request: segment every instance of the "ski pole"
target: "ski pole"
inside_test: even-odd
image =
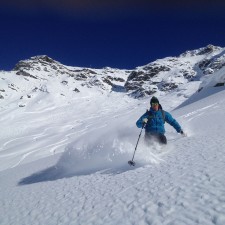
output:
[[[128,161],[128,164],[131,166],[135,166],[135,162],[133,161],[135,154],[139,141],[140,137],[141,137],[142,131],[145,125],[145,123],[143,123],[140,134],[139,135],[136,145],[133,155],[132,160]]]

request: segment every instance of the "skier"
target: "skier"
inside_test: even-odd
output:
[[[148,111],[144,114],[137,120],[136,124],[138,128],[145,128],[145,139],[147,143],[153,139],[157,140],[159,143],[163,144],[167,144],[167,139],[165,135],[164,136],[165,132],[164,123],[166,122],[173,126],[175,130],[185,136],[185,134],[182,129],[178,122],[171,116],[171,114],[163,110],[157,98],[153,96],[150,101],[150,110]]]

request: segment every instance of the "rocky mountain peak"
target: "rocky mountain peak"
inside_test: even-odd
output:
[[[221,72],[219,81],[219,85],[224,85],[223,76],[225,65],[225,48],[218,47],[211,45],[195,50],[187,51],[177,57],[169,57],[157,60],[146,65],[138,67],[132,70],[123,70],[107,67],[100,69],[66,66],[46,55],[34,56],[29,59],[19,61],[11,72],[7,72],[14,76],[6,76],[6,72],[0,72],[0,78],[4,84],[4,88],[0,88],[0,99],[7,99],[8,93],[19,94],[24,95],[24,93],[32,97],[34,93],[43,92],[50,93],[54,90],[58,90],[61,96],[77,95],[81,94],[98,92],[101,94],[113,92],[123,92],[132,97],[139,98],[157,93],[167,93],[173,91],[178,91],[188,85],[188,83],[197,81],[207,83],[208,76],[212,76],[218,72]]]
[[[216,46],[210,44],[205,47],[199,48],[200,49],[190,50],[186,51],[179,56],[182,57],[191,57],[201,55],[206,55],[210,54],[214,52],[221,51],[222,49],[221,47],[217,46]]]
[[[55,63],[57,62],[48,56],[46,55],[40,55],[38,56],[31,57],[31,60],[36,61],[49,63],[52,64],[50,63]]]
[[[208,74],[212,74],[220,69],[225,66],[225,49],[223,48],[211,45],[207,45],[207,46],[196,50],[188,51],[182,54],[178,57],[168,57],[163,59],[159,59],[142,67],[138,67],[130,73],[127,80],[125,84],[125,88],[130,95],[136,97],[143,97],[147,95],[151,95],[157,92],[166,92],[171,91],[189,82],[202,80],[200,79]]]
[[[15,66],[13,69],[15,71],[23,70],[24,69],[28,70],[38,66],[45,65],[59,64],[60,63],[56,61],[46,55],[42,55],[38,56],[34,56],[29,59],[19,61]]]
[[[57,73],[61,68],[61,70],[65,69],[65,66],[62,64],[54,60],[46,55],[42,55],[38,56],[34,56],[29,59],[19,61],[15,66],[13,70],[14,71],[16,71],[16,74],[19,75],[35,78],[33,79],[42,79],[45,75],[45,78],[50,75],[57,74]]]

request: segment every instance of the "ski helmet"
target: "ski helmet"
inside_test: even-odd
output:
[[[150,104],[154,103],[158,103],[159,105],[159,101],[158,98],[157,98],[154,96],[153,96],[150,101]]]

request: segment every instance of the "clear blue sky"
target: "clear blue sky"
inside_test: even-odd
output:
[[[135,1],[129,0],[118,1],[106,0],[66,0],[62,1],[58,0],[47,0],[43,1],[39,0],[3,0],[0,4],[0,70],[11,70],[19,60],[26,59],[36,55],[46,55],[66,65],[99,68],[107,66],[118,68],[130,69],[146,64],[159,58],[163,58],[169,56],[177,56],[185,51],[202,47],[211,44],[225,47],[225,1],[216,0],[212,1],[208,0],[191,1],[173,0],[167,1],[159,0],[155,2],[148,0],[139,0]]]

